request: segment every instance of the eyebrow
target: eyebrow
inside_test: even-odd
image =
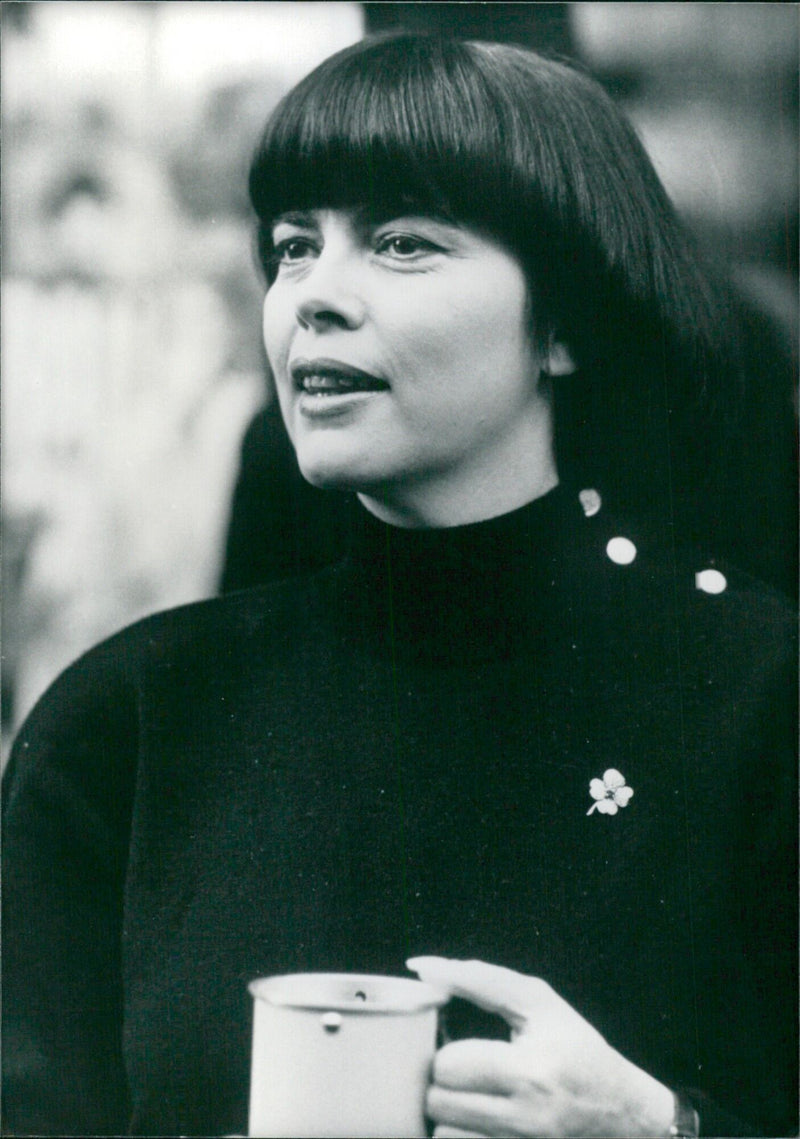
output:
[[[276,216],[271,223],[271,229],[274,231],[277,226],[281,224],[288,224],[303,228],[315,228],[318,224],[313,210],[301,210],[299,211],[286,211]]]

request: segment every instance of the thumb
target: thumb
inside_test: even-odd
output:
[[[546,1004],[558,999],[549,985],[539,979],[524,975],[507,968],[475,960],[464,961],[430,956],[409,958],[405,964],[424,981],[446,989],[450,994],[470,1001],[486,1011],[498,1014],[506,1020],[516,1035],[524,1033],[530,1018]]]

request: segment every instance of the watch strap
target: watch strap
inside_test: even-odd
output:
[[[674,1092],[675,1112],[673,1122],[669,1130],[670,1139],[698,1139],[700,1134],[699,1115],[688,1099],[681,1092]]]

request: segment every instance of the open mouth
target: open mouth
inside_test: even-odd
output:
[[[291,367],[291,374],[296,390],[321,399],[358,393],[386,391],[389,387],[387,382],[360,369],[339,362],[317,360],[313,361],[298,361]]]

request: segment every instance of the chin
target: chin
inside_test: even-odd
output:
[[[316,488],[355,492],[363,490],[370,485],[374,485],[375,478],[365,478],[363,474],[359,475],[349,464],[332,460],[324,460],[318,457],[305,459],[298,455],[298,461],[301,473],[305,480]]]

